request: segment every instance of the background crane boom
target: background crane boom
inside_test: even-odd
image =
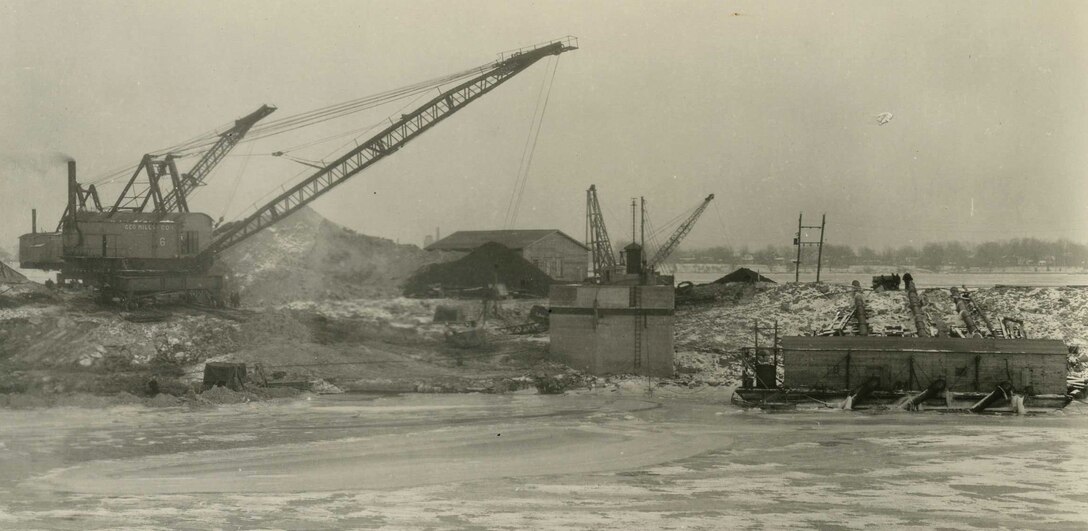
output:
[[[714,194],[710,194],[676,230],[657,251],[653,257],[647,264],[648,268],[654,268],[659,265],[670,256],[679,244],[691,230],[698,219],[709,204],[714,198]]]
[[[593,273],[596,278],[603,279],[606,271],[613,271],[616,267],[616,261],[599,203],[595,185],[591,185],[587,192],[587,222],[586,245],[590,248],[593,262]]]

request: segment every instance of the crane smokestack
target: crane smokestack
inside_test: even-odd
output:
[[[32,209],[32,233],[35,234],[37,233],[37,213],[36,209]]]
[[[75,160],[70,159],[67,161],[68,175],[68,210],[71,221],[75,221],[77,209],[78,184],[76,178],[76,164]]]

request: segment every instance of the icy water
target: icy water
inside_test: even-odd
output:
[[[770,414],[723,406],[727,392],[712,388],[702,392],[659,391],[655,396],[607,391],[564,396],[418,395],[375,397],[347,396],[191,410],[134,407],[0,411],[0,529],[400,528],[783,529],[995,528],[1082,529],[1088,526],[1088,407],[1076,403],[1060,413],[1026,418],[928,414],[859,414],[840,411]]]
[[[1088,273],[1042,272],[1038,273],[914,273],[915,281],[919,289],[958,286],[979,287],[992,287],[996,285],[1030,286],[1039,287],[1070,286],[1088,286]],[[869,287],[873,276],[881,273],[835,272],[821,272],[821,280],[828,283],[850,285],[853,280],[858,280],[865,287]],[[711,282],[725,275],[728,271],[717,273],[691,273],[677,272],[676,281],[690,281],[697,284]],[[778,272],[770,273],[759,271],[762,275],[780,283],[793,282],[795,277],[793,272]],[[814,282],[815,274],[811,272],[801,272],[801,282]],[[887,273],[893,272],[890,268]]]

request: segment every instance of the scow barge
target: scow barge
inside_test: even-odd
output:
[[[1066,380],[1068,347],[1060,340],[931,337],[800,336],[782,338],[775,352],[768,348],[751,353],[745,365],[751,368],[734,397],[734,402],[742,406],[770,408],[829,407],[858,410],[871,409],[889,409],[1019,413],[1048,411],[1065,407],[1071,400]]]

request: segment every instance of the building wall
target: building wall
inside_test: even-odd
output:
[[[988,392],[1000,383],[1010,380],[1017,390],[1045,394],[1064,394],[1066,390],[1066,347],[1061,341],[927,338],[784,338],[782,354],[785,386],[794,388],[853,389],[871,377],[880,377],[880,390],[923,389],[934,379],[943,378],[950,389],[959,392]],[[909,387],[912,362],[914,367],[915,383]]]
[[[673,342],[673,289],[668,286],[601,286],[597,285],[569,286],[552,286],[550,301],[550,353],[554,358],[575,368],[597,375],[620,374],[638,374],[665,377],[672,376],[674,355]]]
[[[545,272],[554,279],[563,281],[580,282],[587,278],[588,260],[588,251],[577,243],[557,233],[553,233],[522,249],[522,256]]]

